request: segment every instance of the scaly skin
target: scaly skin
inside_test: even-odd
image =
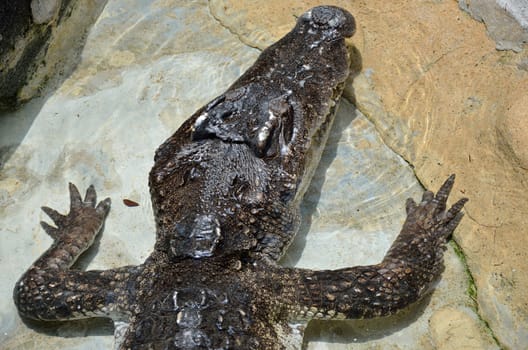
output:
[[[116,322],[116,349],[281,349],[298,347],[281,341],[290,330],[288,323],[301,320],[376,317],[394,313],[425,295],[442,272],[445,244],[462,217],[461,210],[467,199],[461,199],[446,212],[446,204],[455,176],[449,177],[436,195],[427,190],[419,204],[408,199],[406,222],[390,250],[380,264],[327,271],[317,271],[282,267],[276,263],[292,240],[299,227],[299,204],[320,157],[349,68],[348,52],[343,38],[352,36],[355,26],[353,16],[337,7],[324,6],[312,9],[300,17],[295,28],[281,40],[264,51],[255,63],[223,94],[196,112],[157,150],[150,178],[150,186],[157,227],[157,239],[153,252],[143,264],[104,271],[77,271],[69,269],[82,252],[89,248],[102,226],[110,208],[109,198],[97,204],[95,190],[90,186],[83,201],[75,186],[70,185],[71,208],[66,217],[46,207],[42,208],[57,226],[41,224],[54,241],[53,245],[28,270],[15,285],[14,299],[21,316],[40,320],[63,320],[99,316],[109,317]]]

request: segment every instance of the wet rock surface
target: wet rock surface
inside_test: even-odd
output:
[[[356,18],[359,30],[353,40],[356,76],[350,81],[325,154],[304,202],[305,223],[283,264],[322,269],[378,262],[403,223],[405,197],[418,197],[424,186],[435,191],[449,173],[457,173],[454,195],[470,197],[465,218],[454,235],[462,250],[463,260],[450,248],[446,255],[446,270],[433,295],[397,316],[376,320],[310,323],[305,338],[307,349],[450,349],[463,348],[498,349],[491,332],[504,348],[517,349],[528,343],[528,280],[523,271],[528,253],[526,182],[528,138],[524,111],[528,110],[528,69],[521,69],[528,60],[527,52],[498,51],[482,25],[460,10],[456,1],[407,2],[374,0],[353,2],[343,0],[330,3],[347,8]],[[154,239],[154,226],[146,180],[155,148],[194,111],[222,91],[254,61],[259,52],[290,29],[298,15],[321,1],[299,1],[291,5],[281,1],[156,1],[110,0],[90,33],[78,67],[50,98],[31,102],[19,111],[0,117],[0,145],[3,155],[0,189],[1,236],[0,341],[6,349],[67,348],[112,348],[112,327],[108,322],[94,321],[47,325],[22,323],[11,300],[11,290],[17,278],[51,242],[37,224],[45,215],[38,210],[42,204],[66,210],[68,180],[84,188],[93,183],[101,196],[110,196],[114,203],[102,237],[79,266],[97,269],[140,263],[150,252]],[[138,202],[138,208],[121,204],[124,198]]]

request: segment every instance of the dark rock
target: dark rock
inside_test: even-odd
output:
[[[41,53],[46,51],[46,45],[51,33],[49,27],[34,24],[32,18],[30,0],[21,0],[19,1],[10,1],[2,2],[0,6],[0,31],[1,35],[0,46],[0,108],[14,108],[19,102],[17,96],[19,91],[25,83],[27,79],[35,69],[36,64],[38,64],[37,58],[42,55]]]
[[[89,5],[75,0],[10,0],[0,2],[0,109],[15,109],[23,103],[56,87],[72,71],[84,43],[86,31],[91,26],[106,3],[106,0],[98,0]],[[73,21],[75,25],[67,25]]]

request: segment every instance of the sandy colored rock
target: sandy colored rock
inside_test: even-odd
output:
[[[513,99],[511,106],[506,108],[506,114],[503,119],[499,121],[498,125],[499,139],[499,144],[502,144],[503,148],[501,148],[505,156],[508,157],[510,162],[517,165],[524,170],[528,170],[528,112],[526,108],[528,105],[528,94],[524,91],[518,91],[518,99]]]
[[[494,346],[478,335],[485,333],[482,326],[481,321],[475,318],[473,313],[468,310],[447,306],[436,311],[430,319],[431,334],[434,346],[436,350],[457,350],[461,349],[468,350],[480,350],[494,348]]]
[[[378,25],[388,24],[382,31],[393,35],[371,35],[377,31],[369,30],[362,42],[365,46],[360,49],[364,66],[372,69],[370,80],[372,90],[380,97],[382,114],[374,114],[356,93],[359,105],[379,127],[388,143],[415,166],[416,174],[427,187],[435,187],[447,173],[458,173],[458,183],[454,190],[470,198],[466,218],[455,236],[465,253],[478,290],[478,304],[481,315],[489,324],[501,344],[512,349],[521,348],[528,343],[527,319],[528,315],[528,277],[519,273],[527,259],[528,246],[527,223],[525,217],[528,207],[525,198],[527,172],[515,160],[504,153],[498,128],[511,105],[522,110],[528,110],[525,88],[528,84],[528,73],[517,69],[516,62],[521,55],[495,51],[493,42],[486,36],[483,26],[457,12],[453,2],[422,4],[413,8],[407,7],[398,15],[395,8],[386,8]],[[401,23],[403,18],[419,19]],[[393,42],[398,39],[405,38],[405,43]],[[507,141],[515,144],[519,137]],[[380,61],[379,57],[391,58]],[[372,1],[369,6],[376,7]]]
[[[347,8],[356,16],[358,31],[352,40],[358,51],[357,61],[362,70],[346,93],[374,123],[388,145],[412,164],[418,177],[427,188],[436,188],[449,172],[458,174],[454,192],[469,197],[465,218],[455,237],[464,251],[478,291],[478,308],[481,315],[488,323],[502,346],[513,349],[522,348],[528,343],[528,275],[522,273],[528,259],[527,185],[525,120],[528,107],[528,71],[520,69],[526,61],[527,49],[519,53],[496,51],[495,44],[487,35],[484,25],[475,21],[459,9],[456,1],[438,1],[416,2],[372,0],[351,2],[335,1],[330,3]],[[263,23],[276,38],[283,31],[279,25],[284,19],[316,4],[312,1],[296,2],[296,8],[286,8],[277,1],[266,2],[267,6],[250,1],[219,1],[217,8],[231,9],[235,6],[244,9],[243,18],[230,21],[228,16],[223,24],[238,35],[245,36],[244,23]],[[281,8],[282,12],[277,14],[275,8]]]

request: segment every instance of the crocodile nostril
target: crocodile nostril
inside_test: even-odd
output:
[[[325,6],[321,6],[319,7],[315,7],[312,11],[312,19],[316,24],[321,25],[331,25],[330,22],[337,17],[337,9],[331,7]]]
[[[313,8],[310,12],[310,20],[318,27],[330,29],[334,29],[341,33],[345,37],[350,37],[354,34],[356,27],[354,18],[347,10],[332,6],[321,6]]]

